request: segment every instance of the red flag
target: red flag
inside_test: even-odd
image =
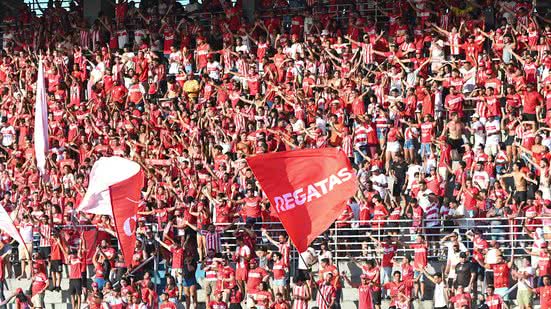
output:
[[[93,264],[92,260],[95,253],[95,248],[99,246],[102,240],[107,240],[111,239],[111,235],[103,231],[92,230],[82,231],[83,237],[86,243],[87,250],[85,251],[87,252],[85,256],[86,264],[89,265]]]
[[[357,181],[354,172],[346,155],[340,150],[333,148],[317,149],[272,153],[247,158],[248,163],[270,201],[292,241],[300,252],[304,252],[315,238],[325,231],[343,211],[349,198],[354,195],[357,189]]]
[[[109,188],[112,210],[117,236],[124,259],[127,266],[131,265],[136,243],[136,233],[135,235],[138,207],[141,197],[141,189],[144,184],[144,175],[141,169],[138,173],[127,179],[112,185]]]

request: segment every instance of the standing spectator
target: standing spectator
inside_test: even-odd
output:
[[[446,286],[441,273],[437,273],[432,276],[427,273],[426,269],[422,269],[423,274],[435,285],[433,294],[434,308],[440,308],[438,309],[447,308],[448,304],[448,294]]]
[[[33,274],[31,280],[31,284],[32,298],[31,300],[34,308],[44,308],[44,298],[46,289],[48,288],[49,282],[47,275],[40,268],[38,265],[33,265]]]
[[[363,274],[359,277],[361,281],[360,284],[354,284],[346,275],[343,271],[342,276],[349,285],[357,289],[358,289],[359,300],[358,305],[358,309],[369,309],[373,308],[372,287],[369,283],[367,275]]]
[[[306,283],[305,278],[300,274],[295,277],[294,284],[291,289],[291,297],[293,301],[292,309],[308,309],[308,302],[311,298],[311,294],[310,289]]]
[[[19,256],[21,260],[21,273],[18,279],[22,279],[26,278],[26,268],[28,262],[30,268],[30,253],[33,252],[33,225],[30,219],[27,215],[23,215],[22,221],[19,224],[19,231],[24,242],[23,244],[19,244]]]
[[[459,287],[461,287],[461,291],[465,290],[467,292],[474,290],[477,276],[476,268],[472,263],[467,261],[467,253],[462,251],[459,255],[459,263],[455,267],[456,278],[454,281],[454,288],[459,290]]]
[[[454,296],[450,297],[449,301],[452,303],[455,309],[470,309],[471,307],[472,302],[472,298],[471,294],[465,291],[462,285],[457,285],[456,289],[455,294]]]
[[[517,288],[517,293],[516,297],[518,304],[521,309],[531,308],[532,304],[532,287],[534,287],[533,283],[534,271],[532,267],[528,258],[523,258],[521,263],[522,263],[518,270],[513,270],[513,277],[516,278],[518,283]]]
[[[244,294],[245,290],[245,283],[248,277],[249,263],[250,258],[251,260],[251,248],[244,244],[243,238],[236,238],[237,245],[236,250],[233,256],[234,260],[237,264],[235,277],[241,292]]]
[[[333,277],[333,273],[327,271],[323,276],[318,283],[318,289],[317,302],[318,308],[323,309],[328,309],[332,308],[335,304],[336,300],[336,291],[332,283],[334,279]]]
[[[486,289],[486,294],[485,303],[489,308],[494,309],[499,309],[506,308],[506,306],[501,296],[497,294],[494,294],[495,289],[493,285],[489,285]]]

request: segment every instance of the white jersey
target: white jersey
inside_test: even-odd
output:
[[[15,130],[13,126],[10,125],[1,129],[0,128],[0,132],[2,135],[2,145],[7,147],[10,146],[14,143],[15,139],[15,134],[16,134]]]

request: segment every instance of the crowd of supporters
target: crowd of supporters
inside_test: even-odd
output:
[[[520,308],[531,309],[536,298],[543,308],[551,308],[551,251],[546,243],[551,234],[551,24],[529,1],[463,0],[327,1],[294,2],[262,0],[257,5],[254,18],[245,18],[242,1],[210,0],[183,6],[173,0],[141,1],[139,8],[131,1],[117,0],[113,15],[103,11],[96,20],[85,20],[82,5],[75,1],[66,10],[55,0],[37,16],[26,6],[14,7],[3,23],[0,63],[0,204],[13,218],[25,243],[19,244],[4,236],[0,245],[0,307],[14,299],[20,308],[43,308],[45,290],[62,293],[61,280],[68,277],[72,308],[198,308],[197,289],[205,290],[207,308],[307,308],[312,299],[320,309],[341,307],[343,287],[357,288],[360,309],[379,308],[385,299],[395,308],[410,308],[415,300],[432,299],[434,308],[471,308],[479,303],[497,309],[516,303]],[[327,242],[315,242],[297,263],[289,257],[293,247],[285,234],[269,232],[278,218],[244,159],[253,154],[337,146],[348,156],[357,172],[359,189],[337,221],[338,227],[366,236],[363,244],[338,244],[351,249],[350,258],[363,272],[359,280],[339,271]],[[126,265],[116,242],[112,218],[75,212],[86,191],[92,164],[102,156],[122,156],[139,163],[147,175],[136,230],[138,241],[131,265]],[[33,123],[38,61],[44,64],[47,90],[50,145],[46,177],[39,177],[33,146]],[[30,289],[5,289],[6,278],[32,278]],[[166,262],[166,283],[160,283],[150,256]],[[428,256],[440,254],[445,263],[429,265]],[[401,230],[418,235],[412,240],[400,236]],[[482,221],[491,228],[477,230]],[[427,283],[435,289],[425,295]],[[517,292],[507,293],[514,284]]]

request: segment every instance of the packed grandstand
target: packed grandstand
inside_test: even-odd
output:
[[[321,308],[517,308],[551,307],[551,181],[551,20],[530,1],[463,0],[327,1],[259,1],[253,14],[246,15],[243,1],[205,1],[184,6],[174,0],[141,1],[139,7],[132,1],[116,0],[113,12],[101,12],[95,20],[86,19],[81,1],[71,2],[67,9],[57,0],[44,7],[11,4],[1,28],[3,49],[0,58],[0,203],[16,225],[23,243],[3,234],[0,244],[0,307],[13,303],[15,308],[211,308]],[[357,191],[333,225],[300,254],[279,222],[278,211],[290,209],[288,200],[272,206],[245,160],[253,155],[329,147],[345,152],[357,174],[339,173],[339,177],[357,177]],[[77,211],[87,191],[92,167],[100,157],[119,156],[138,163],[145,174],[135,233],[137,240],[130,265],[124,260],[112,217]],[[44,69],[49,139],[45,176],[38,173],[35,150],[35,108],[39,62]]]

